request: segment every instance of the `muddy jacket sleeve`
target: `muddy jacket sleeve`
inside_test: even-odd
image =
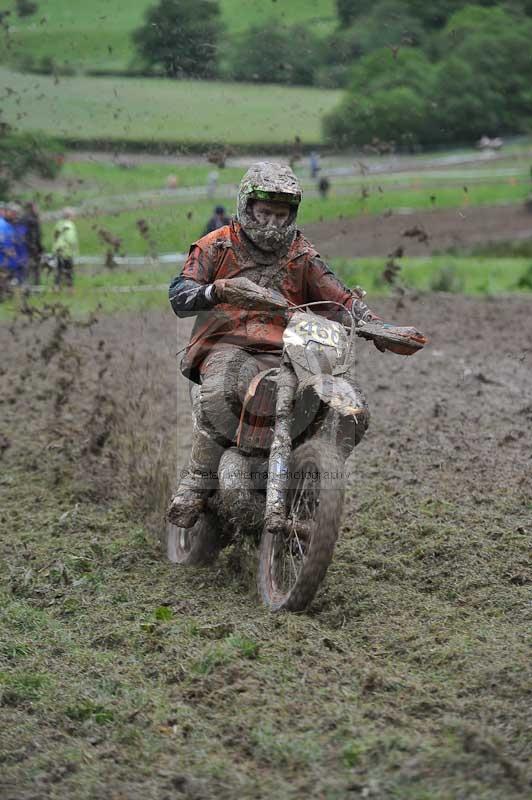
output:
[[[314,256],[310,261],[307,276],[307,294],[309,302],[324,300],[335,301],[353,312],[357,322],[363,321],[367,322],[379,318],[362,300],[364,293],[358,288],[350,289],[341,282],[323,260],[318,256]],[[317,312],[330,318],[341,319],[341,310],[337,306],[316,307]]]
[[[199,311],[212,308],[215,304],[210,298],[211,287],[213,275],[213,268],[207,255],[197,246],[193,245],[180,275],[171,282],[169,289],[169,298],[174,313],[179,317],[195,316]]]

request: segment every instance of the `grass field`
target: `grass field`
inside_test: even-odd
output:
[[[189,249],[190,243],[201,235],[205,225],[212,213],[214,202],[224,203],[231,212],[233,208],[235,199],[229,198],[217,197],[215,201],[211,200],[192,201],[178,205],[149,207],[103,215],[81,218],[76,221],[82,253],[93,254],[106,251],[98,232],[103,228],[122,240],[122,252],[129,254],[140,254],[149,253],[152,249],[156,252],[182,252]],[[142,235],[136,223],[141,219],[145,220],[149,228],[149,241],[153,243],[153,249],[146,236]],[[45,242],[50,246],[53,223],[48,223],[44,226]]]
[[[88,184],[88,190],[94,188],[101,196],[115,194],[140,192],[151,189],[163,188],[169,175],[176,176],[178,187],[205,186],[210,172],[217,169],[220,182],[238,184],[244,172],[242,167],[227,167],[219,170],[215,165],[206,162],[188,165],[176,164],[177,165],[150,163],[133,164],[125,167],[116,162],[76,161],[64,163],[60,176],[61,180],[69,181],[72,187],[78,186],[79,191],[83,192],[84,184]],[[127,165],[128,160],[126,155],[121,161]]]
[[[218,168],[206,161],[193,165],[145,163],[136,165],[120,166],[128,163],[127,156],[118,163],[86,161],[68,162],[63,166],[59,179],[54,182],[47,182],[43,188],[43,183],[38,181],[35,185],[31,178],[19,186],[17,194],[22,199],[34,198],[43,210],[59,209],[66,205],[75,206],[89,202],[97,207],[109,198],[122,198],[126,201],[130,201],[133,195],[166,189],[168,176],[175,176],[178,188],[189,187],[207,187],[209,173]],[[218,171],[220,183],[232,184],[236,188],[243,174],[243,169],[239,167],[229,167]],[[187,196],[181,197],[176,193],[175,204],[187,202]],[[115,204],[120,208],[120,199]]]
[[[99,228],[105,228],[122,240],[122,251],[129,254],[141,254],[147,251],[147,245],[136,224],[141,217],[148,223],[156,252],[185,252],[191,243],[200,236],[214,204],[220,202],[232,213],[235,202],[235,192],[231,196],[216,195],[215,200],[198,199],[186,199],[167,205],[159,205],[154,201],[155,207],[140,207],[134,210],[122,211],[117,207],[117,212],[79,218],[77,223],[82,253],[89,254],[102,253],[102,244],[98,234]],[[458,208],[481,205],[490,205],[502,202],[521,202],[527,194],[528,184],[494,182],[472,186],[466,196],[461,186],[451,187],[447,185],[439,187],[433,183],[430,189],[388,187],[381,192],[375,186],[368,196],[362,196],[359,187],[346,194],[333,194],[325,201],[317,197],[307,197],[303,202],[299,216],[301,225],[341,217],[350,218],[363,214],[375,214],[402,208],[422,209],[437,208]],[[47,223],[44,227],[46,242],[50,245],[52,223]],[[62,205],[63,199],[70,200],[70,195],[60,194],[57,205]]]
[[[29,55],[37,62],[44,57],[51,57],[59,64],[65,63],[77,70],[126,70],[135,56],[130,40],[131,32],[141,24],[145,10],[153,4],[152,0],[96,0],[83,4],[74,4],[61,0],[40,0],[36,16],[20,20],[14,16],[11,22],[12,27],[8,39],[3,37],[0,46],[0,61],[11,63]],[[220,0],[223,24],[229,33],[237,33],[254,24],[261,24],[273,17],[281,24],[291,24],[295,22],[311,22],[318,31],[330,30],[336,21],[334,0],[277,0],[273,2],[258,0]]]
[[[120,78],[64,77],[57,81],[51,76],[23,75],[1,68],[0,80],[13,93],[4,98],[3,108],[5,120],[14,124],[20,130],[40,130],[62,139],[93,143],[107,141],[193,145],[215,143],[250,145],[290,145],[298,135],[306,145],[321,142],[321,117],[337,103],[340,93],[332,90],[208,82]]]
[[[134,194],[160,190],[166,187],[168,176],[176,176],[178,187],[206,187],[209,173],[217,167],[198,156],[196,163],[183,163],[179,160],[166,159],[164,164],[124,155],[111,159],[94,154],[76,159],[76,155],[71,153],[55,182],[34,181],[30,175],[18,187],[15,193],[23,199],[35,198],[44,210],[58,209],[65,205],[80,205],[89,201],[101,200],[122,195],[130,203]],[[351,172],[331,177],[332,185],[331,197],[344,193],[350,193],[361,200],[360,206],[370,205],[362,202],[362,190],[381,195],[392,192],[398,197],[402,193],[427,189],[428,203],[437,204],[440,189],[458,189],[461,204],[484,202],[483,195],[485,189],[497,202],[501,199],[510,201],[523,199],[532,187],[529,170],[529,157],[524,156],[486,164],[481,162],[459,168],[410,170],[406,173],[378,173],[363,175],[356,172],[356,164],[347,156],[323,158],[323,171],[343,169]],[[229,159],[229,166],[218,171],[220,185],[232,185],[234,191],[245,170],[245,166],[232,166]],[[309,190],[316,190],[315,181],[310,179],[306,159],[302,159],[294,168],[307,195]],[[176,193],[175,203],[189,202],[190,196]],[[331,207],[326,203],[325,211],[329,216]]]
[[[76,273],[76,289],[74,295],[53,292],[51,278],[44,279],[45,290],[22,300],[17,295],[13,300],[0,304],[0,319],[9,319],[18,314],[21,306],[39,309],[61,301],[77,319],[94,313],[112,314],[128,312],[138,313],[156,309],[168,309],[167,287],[170,281],[182,268],[178,265],[154,265],[147,262],[145,267],[120,267],[113,270],[99,269],[95,274],[93,268],[78,266]],[[442,256],[429,258],[411,258],[402,260],[398,284],[408,291],[437,291],[492,296],[514,292],[532,292],[532,260],[516,258],[485,258]],[[384,260],[376,258],[362,258],[355,261],[337,259],[330,261],[334,270],[348,286],[362,285],[369,293],[370,298],[388,295],[391,289],[383,280]]]

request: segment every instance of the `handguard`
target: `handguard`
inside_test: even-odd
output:
[[[278,292],[263,287],[244,277],[239,277],[228,279],[219,279],[214,282],[214,293],[217,303],[226,303],[237,307],[264,311],[281,312],[288,308],[288,301]]]
[[[425,336],[416,329],[412,327],[402,327],[393,325],[389,323],[375,322],[369,322],[359,326],[356,330],[357,335],[368,340],[372,340],[377,348],[382,351],[388,350],[395,353],[405,355],[411,355],[424,347],[428,340]]]

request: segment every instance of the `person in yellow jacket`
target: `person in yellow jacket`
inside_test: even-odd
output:
[[[74,260],[79,254],[79,246],[77,233],[75,225],[73,221],[74,213],[72,209],[66,208],[61,219],[56,223],[53,233],[53,245],[52,250],[57,258],[57,268],[55,284],[58,289],[64,282],[69,288],[73,288],[73,282]]]

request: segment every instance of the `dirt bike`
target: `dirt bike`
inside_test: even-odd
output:
[[[357,427],[366,426],[367,410],[363,398],[344,377],[354,364],[354,334],[377,341],[383,334],[383,326],[357,325],[354,316],[340,305],[347,316],[347,325],[316,314],[311,307],[326,304],[322,301],[288,309],[280,367],[262,370],[249,385],[242,406],[240,421],[233,446],[224,451],[218,468],[218,487],[208,501],[208,509],[191,529],[179,528],[169,523],[166,536],[167,557],[180,565],[207,565],[240,533],[260,539],[259,550],[258,589],[261,601],[273,611],[302,611],[312,602],[331,562],[341,522],[346,478],[344,465],[357,440]]]

